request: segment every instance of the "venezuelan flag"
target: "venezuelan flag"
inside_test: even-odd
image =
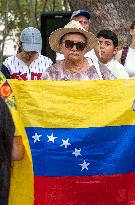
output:
[[[25,156],[23,160],[21,161],[15,161],[12,163],[11,172],[11,181],[9,199],[9,205],[33,205],[34,200],[33,177],[33,168],[31,154],[28,139],[24,127],[17,109],[16,104],[15,97],[10,85],[2,74],[0,72],[0,96],[4,99],[8,106],[12,114],[16,129],[16,131],[15,135],[20,136],[22,136],[22,140],[24,144],[25,148]],[[28,181],[29,178],[29,183]]]
[[[112,81],[89,81],[73,82],[69,81],[64,82],[46,81],[10,81],[16,96],[17,104],[20,114],[25,126],[28,137],[32,155],[34,171],[34,185],[35,205],[131,205],[135,204],[135,113],[134,109],[135,87],[135,80],[116,80]]]

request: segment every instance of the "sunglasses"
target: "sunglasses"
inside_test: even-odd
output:
[[[77,51],[83,51],[86,46],[86,43],[82,42],[77,42],[75,43],[74,41],[68,40],[66,40],[61,43],[64,43],[66,48],[71,49],[75,46],[76,46]]]

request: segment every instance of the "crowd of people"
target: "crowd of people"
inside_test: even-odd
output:
[[[135,77],[135,71],[134,67],[135,57],[135,21],[133,21],[130,28],[131,42],[129,46],[124,45],[122,50],[118,51],[118,39],[116,34],[110,30],[101,30],[95,35],[91,32],[90,32],[92,17],[91,13],[86,10],[79,10],[73,12],[69,23],[62,28],[60,28],[51,33],[49,40],[49,43],[52,50],[56,52],[56,61],[54,64],[51,59],[46,56],[41,55],[42,43],[42,39],[40,31],[36,28],[30,27],[25,28],[22,32],[19,39],[19,48],[17,54],[9,57],[2,63],[1,71],[7,79],[32,80],[47,80],[45,79],[54,80],[103,80],[126,79]],[[23,159],[25,151],[20,137],[15,135],[15,127],[9,110],[4,100],[0,96],[0,153],[1,151],[0,160],[0,204],[7,205],[10,182],[11,164],[12,160],[19,160]]]
[[[8,79],[13,79],[32,80],[40,80],[41,78],[42,73],[53,63],[51,59],[45,56],[41,55],[42,44],[42,40],[40,31],[37,29],[32,27],[28,27],[23,30],[20,36],[19,43],[19,52],[15,55],[9,57],[3,62],[2,66],[1,71],[5,76]]]
[[[135,21],[132,22],[130,29],[131,40],[131,44],[127,46],[123,44],[123,48],[118,52],[118,38],[116,34],[110,30],[102,30],[97,33],[97,36],[90,32],[91,27],[92,15],[89,11],[81,9],[83,10],[74,11],[71,16],[70,22],[62,28],[60,28],[51,33],[49,40],[49,43],[52,50],[56,52],[56,62],[52,62],[52,60],[46,56],[41,55],[42,43],[42,39],[40,31],[38,29],[31,27],[25,28],[22,32],[19,39],[19,52],[15,55],[9,57],[2,63],[1,71],[5,76],[8,79],[38,80],[42,79],[65,80],[75,80],[104,79],[126,79],[135,77],[135,72],[133,66],[135,59]]]
[[[99,79],[99,76],[95,67],[91,59],[85,57],[85,55],[88,51],[92,49],[98,44],[98,40],[96,36],[90,32],[86,31],[81,25],[80,23],[74,20],[72,20],[63,28],[58,29],[51,34],[49,41],[52,50],[62,53],[64,56],[64,60],[57,62],[48,68],[47,70],[42,76],[43,79],[58,80],[86,80]],[[100,74],[103,79],[114,79],[114,77],[106,66],[101,63],[99,63]]]

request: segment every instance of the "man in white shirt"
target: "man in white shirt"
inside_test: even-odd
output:
[[[133,23],[132,21],[130,28],[130,32],[129,30],[131,37],[131,44],[128,46],[123,47],[123,49],[119,51],[118,52],[116,56],[115,55],[115,59],[119,61],[124,67],[128,73],[130,78],[135,78],[135,66],[134,68],[135,62],[135,20],[133,20]]]
[[[99,49],[100,51],[99,60],[108,67],[112,74],[118,79],[128,79],[129,77],[129,76],[123,65],[118,62],[118,61],[114,59],[114,57],[117,52],[118,43],[118,39],[116,35],[113,31],[109,30],[102,30],[97,34],[97,38],[99,39]]]
[[[46,70],[46,69],[52,65],[52,60],[46,56],[41,55],[42,41],[41,34],[39,30],[33,27],[27,27],[21,32],[19,44],[20,44],[21,50],[20,52],[5,59],[5,60],[2,64],[1,71],[7,79],[11,79],[28,80],[40,80],[42,75]]]

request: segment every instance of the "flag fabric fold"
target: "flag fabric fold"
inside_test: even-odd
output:
[[[18,81],[10,80],[9,82],[16,97],[17,106],[24,124],[29,142],[32,155],[34,175],[34,205],[101,205],[131,205],[135,204],[135,150],[134,146],[135,138],[135,111],[133,111],[133,106],[135,94],[135,80],[95,81],[83,81],[79,82],[75,81],[64,82],[46,81]]]

